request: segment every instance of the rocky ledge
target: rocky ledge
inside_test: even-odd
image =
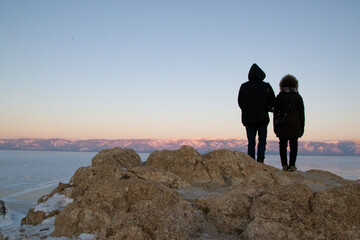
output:
[[[285,172],[270,166],[258,163],[244,153],[230,150],[217,150],[201,156],[193,147],[184,146],[174,151],[155,151],[149,157],[146,163],[142,163],[136,152],[130,149],[113,148],[101,151],[92,160],[92,166],[78,169],[68,184],[61,184],[48,195],[39,199],[38,205],[31,209],[23,220],[23,226],[41,224],[54,218],[54,226],[49,233],[53,237],[60,237],[84,239],[211,239],[360,239],[360,182],[347,180],[328,172],[317,170],[290,172]],[[38,232],[34,234],[28,238],[40,236]],[[44,206],[58,206],[51,209]]]

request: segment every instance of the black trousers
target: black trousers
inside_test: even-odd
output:
[[[256,138],[256,134],[258,134],[258,140],[257,155],[257,159],[259,162],[263,162],[265,158],[266,143],[267,133],[267,126],[255,127],[251,127],[247,126],[246,129],[247,136],[248,142],[248,155],[255,159],[255,154]]]
[[[298,138],[280,138],[279,147],[280,156],[281,160],[282,166],[287,165],[288,165],[287,158],[287,151],[288,141],[290,144],[290,158],[289,165],[295,166],[297,156],[298,148]]]

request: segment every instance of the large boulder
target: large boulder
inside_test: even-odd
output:
[[[184,179],[190,183],[197,181],[210,181],[210,178],[206,170],[202,165],[203,158],[194,148],[187,146],[182,146],[180,149],[173,151],[168,150],[156,151],[150,154],[147,160],[146,165],[166,171],[174,174]]]
[[[105,165],[102,167],[98,166],[82,167],[77,170],[71,179],[70,182],[71,185],[80,187],[83,191],[86,191],[91,185],[104,178],[110,177],[114,177],[119,179],[123,179],[130,178],[134,176],[132,173],[121,167],[117,167],[113,165]]]
[[[359,209],[360,199],[360,184],[353,181],[346,181],[337,176],[323,172],[295,173],[286,173],[279,170],[257,172],[240,183],[230,188],[221,195],[214,195],[197,201],[198,206],[204,213],[207,220],[221,232],[225,232],[237,236],[241,239],[360,239]],[[329,178],[333,178],[334,186],[328,186]],[[312,179],[307,179],[302,175],[312,175]],[[325,183],[320,183],[323,178]]]
[[[54,195],[57,194],[71,199],[75,198],[79,199],[90,186],[100,180],[109,177],[114,177],[120,179],[124,179],[133,177],[133,174],[126,169],[128,168],[140,166],[142,163],[138,154],[134,151],[130,149],[112,148],[114,149],[107,149],[100,152],[92,159],[92,166],[79,168],[71,179],[69,184],[60,183],[58,187],[54,189],[51,193],[39,199],[37,205],[43,205],[47,202],[51,202]],[[22,221],[22,225],[35,225],[39,224],[46,219],[56,215],[60,212],[58,208],[46,214],[41,208],[35,208],[30,209],[28,213]]]
[[[94,234],[95,239],[185,239],[196,236],[202,227],[192,205],[176,191],[172,190],[191,187],[188,182],[178,176],[166,171],[148,166],[142,166],[140,159],[134,151],[127,149],[114,148],[101,151],[93,158],[92,166],[79,168],[71,179],[69,184],[61,184],[48,195],[41,198],[35,208],[31,209],[23,220],[23,224],[32,225],[40,224],[46,219],[56,215],[54,236],[78,237],[82,233]],[[53,203],[55,197],[61,201],[68,201],[67,204],[50,212],[39,206],[58,205]]]
[[[131,149],[114,148],[112,149],[107,149],[103,150],[93,157],[92,162],[92,166],[97,167],[95,166],[104,167],[104,165],[110,165],[116,167],[121,167],[125,169],[126,169],[138,166],[142,164],[140,156],[133,150]]]
[[[159,184],[142,180],[134,179],[125,179],[107,178],[96,182],[86,191],[81,201],[76,201],[63,209],[57,217],[55,223],[55,230],[52,236],[65,236],[67,237],[78,236],[82,233],[91,233],[95,234],[95,239],[133,239],[133,230],[140,237],[144,239],[187,239],[196,235],[197,231],[201,231],[201,226],[192,206],[176,192]]]
[[[127,178],[133,177],[133,175],[127,170],[141,165],[142,163],[139,155],[135,151],[131,149],[114,148],[112,149],[107,149],[103,150],[93,157],[92,162],[92,166],[79,168],[69,182],[73,185],[78,186],[83,190],[85,190],[95,182],[99,180],[110,176],[122,179]]]
[[[184,179],[190,183],[218,182],[227,185],[231,185],[247,176],[251,175],[259,171],[263,171],[267,169],[272,169],[272,167],[255,162],[251,157],[244,153],[231,150],[217,150],[201,156],[194,148],[187,146],[182,146],[180,149],[173,151],[166,150],[153,152],[147,159],[146,165],[170,172]]]
[[[248,155],[242,152],[221,149],[213,151],[202,156],[203,160],[203,166],[206,170],[211,180],[211,181],[215,181],[227,183],[229,185],[235,184],[243,179],[248,176],[250,176],[258,172],[274,170],[275,168],[257,162],[252,158]]]

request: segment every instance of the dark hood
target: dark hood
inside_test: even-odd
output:
[[[263,81],[265,79],[266,75],[263,71],[258,65],[254,63],[251,67],[248,75],[248,79],[251,81]]]

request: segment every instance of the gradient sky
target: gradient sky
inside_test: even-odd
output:
[[[237,96],[240,85],[246,81],[249,68],[255,62],[268,74],[265,80],[271,84],[276,94],[279,90],[278,83],[285,74],[292,74],[299,79],[299,90],[304,100],[306,113],[305,134],[301,140],[333,140],[360,139],[360,81],[358,72],[360,68],[360,0],[277,1],[194,0],[94,1],[64,0],[34,1],[0,0],[0,138],[15,138],[26,137],[83,139],[94,138],[116,139],[125,138],[179,138],[218,137],[246,139],[245,130],[240,121],[240,110],[237,105]],[[268,133],[269,139],[276,139],[271,124]]]

